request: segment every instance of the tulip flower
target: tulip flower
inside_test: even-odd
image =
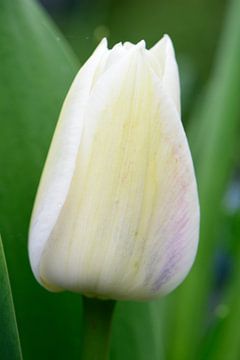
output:
[[[181,120],[179,80],[177,65],[171,40],[165,36],[148,51],[143,40],[135,45],[130,43],[118,44],[109,50],[105,38],[77,75],[66,97],[49,152],[36,199],[30,227],[29,252],[32,269],[36,278],[43,286],[52,291],[68,290],[99,298],[116,299],[149,300],[168,293],[181,283],[191,268],[196,254],[199,231],[199,206],[196,182],[191,155]]]

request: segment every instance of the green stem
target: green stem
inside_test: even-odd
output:
[[[101,300],[84,297],[83,296],[84,315],[84,335],[82,353],[82,360],[109,360],[109,355],[111,328],[112,315],[114,309],[115,301],[109,300]]]

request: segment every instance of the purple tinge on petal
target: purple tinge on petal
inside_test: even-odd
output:
[[[161,268],[159,276],[156,280],[153,281],[152,288],[153,292],[157,292],[170,281],[172,277],[176,277],[176,274],[181,275],[186,271],[186,266],[188,262],[186,254],[188,254],[188,246],[190,245],[188,241],[186,241],[186,237],[189,237],[188,231],[189,225],[189,214],[183,213],[178,215],[176,221],[175,219],[175,224],[172,224],[172,229],[176,229],[171,233],[171,236],[168,241],[167,248],[165,249],[164,264]],[[159,257],[155,253],[152,263],[151,270],[149,274],[149,279],[150,283],[153,278],[154,273],[158,267],[159,261]]]
[[[181,261],[181,254],[179,250],[179,249],[176,248],[172,250],[171,254],[167,259],[166,264],[161,271],[159,278],[153,283],[152,290],[155,292],[159,291],[159,289],[167,283],[172,277],[176,272],[180,261]]]

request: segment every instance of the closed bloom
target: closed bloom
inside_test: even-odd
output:
[[[185,277],[193,263],[197,248],[199,228],[199,207],[195,176],[190,152],[180,117],[180,100],[178,71],[171,40],[165,35],[153,48],[147,50],[143,41],[135,45],[130,43],[118,44],[109,51],[106,40],[102,41],[93,54],[77,75],[70,89],[63,106],[41,180],[32,217],[30,229],[29,252],[32,269],[38,281],[46,288],[53,291],[70,290],[101,298],[147,300],[167,293],[176,287]]]

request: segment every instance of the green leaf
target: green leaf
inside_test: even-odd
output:
[[[21,349],[18,331],[15,314],[10,284],[8,276],[7,266],[5,258],[4,253],[1,237],[0,238],[0,282],[1,286],[0,295],[0,350],[0,358],[6,360],[21,360],[22,358]]]
[[[130,360],[134,359],[141,360],[163,360],[166,358],[163,340],[162,327],[164,316],[163,300],[154,301],[145,303],[127,302],[118,302],[115,315],[113,325],[111,360]]]
[[[209,292],[213,274],[213,257],[217,241],[216,230],[219,223],[221,204],[228,180],[236,161],[235,156],[236,147],[238,140],[238,133],[240,110],[239,98],[240,70],[239,64],[240,58],[240,23],[239,19],[240,7],[240,0],[233,0],[230,4],[230,10],[227,17],[226,26],[222,38],[221,45],[211,82],[203,102],[201,112],[196,118],[190,133],[190,140],[195,162],[200,195],[201,215],[201,236],[197,258],[191,273],[183,284],[171,297],[171,304],[169,310],[171,325],[169,329],[169,342],[171,346],[169,360],[182,359],[186,360],[197,359],[198,350],[201,345],[201,336],[204,332],[204,325],[208,316],[208,308]]]
[[[240,270],[240,245],[239,241],[240,233],[240,213],[238,213],[225,220],[230,229],[229,233],[225,234],[229,243],[232,245],[232,270],[231,275],[225,288],[225,291],[219,299],[215,311],[215,318],[213,324],[212,334],[210,334],[206,348],[207,353],[203,354],[202,359],[208,358],[214,360],[235,360],[240,358],[240,334],[239,330],[240,316],[240,300],[239,302],[240,284],[239,278]]]
[[[78,294],[53,294],[40,287],[34,278],[29,265],[27,250],[28,227],[34,199],[38,183],[46,155],[62,103],[71,82],[79,67],[78,62],[75,57],[51,22],[35,2],[28,0],[0,0],[0,7],[0,129],[1,136],[0,149],[0,161],[1,177],[0,181],[1,229],[13,294],[24,359],[34,360],[51,358],[62,359],[70,358],[77,359],[80,351],[79,346],[81,311],[81,302]]]

